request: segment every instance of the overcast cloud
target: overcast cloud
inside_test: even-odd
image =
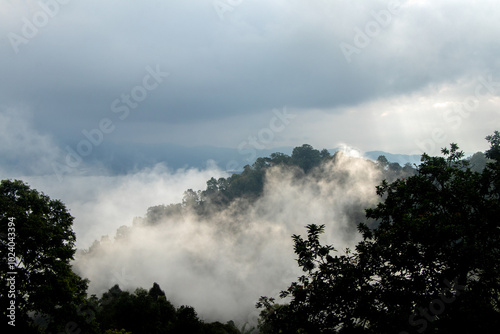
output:
[[[22,110],[21,118],[31,113],[36,132],[49,136],[62,149],[83,139],[82,131],[97,128],[101,119],[108,117],[116,128],[103,139],[111,145],[130,145],[137,142],[236,147],[249,135],[267,125],[272,109],[285,107],[301,119],[280,134],[279,145],[297,146],[307,142],[320,147],[334,148],[340,142],[349,143],[365,151],[375,149],[398,153],[409,153],[423,149],[417,143],[433,138],[433,129],[441,130],[438,147],[457,140],[468,152],[485,149],[484,137],[499,127],[499,97],[500,86],[498,33],[500,8],[496,1],[483,1],[479,4],[466,1],[363,1],[359,2],[315,0],[311,1],[147,1],[7,0],[0,3],[1,64],[0,105],[3,114],[8,110]],[[484,89],[472,112],[466,112],[462,122],[447,120],[443,115],[470,96],[474,96],[481,77],[493,82],[493,90]],[[168,73],[154,89],[131,92],[134,87],[143,85],[144,77],[149,74],[148,68],[159,73]],[[130,95],[129,113],[113,112],[112,102],[118,99],[115,109],[126,106],[121,94]],[[148,85],[156,84],[154,78],[149,78]]]

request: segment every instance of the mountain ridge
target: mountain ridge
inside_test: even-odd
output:
[[[191,168],[204,169],[213,162],[222,170],[241,171],[245,165],[252,165],[258,157],[267,157],[274,153],[278,152],[291,155],[294,148],[285,146],[266,149],[260,149],[248,148],[242,149],[211,146],[194,146],[190,147],[170,144],[143,145],[134,145],[134,147],[128,147],[110,152],[106,150],[101,150],[95,154],[94,159],[101,162],[112,171],[117,174],[128,173],[130,170],[146,168],[158,163],[163,163],[174,170]],[[370,160],[375,161],[380,155],[384,155],[389,162],[396,162],[403,166],[407,163],[414,164],[420,164],[420,155],[411,155],[392,153],[379,150],[363,152],[362,156]],[[331,148],[327,150],[333,155],[342,148]],[[324,148],[315,148],[320,150]]]

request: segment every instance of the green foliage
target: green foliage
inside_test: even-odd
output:
[[[494,134],[492,135],[487,136],[486,139],[490,144],[490,148],[486,153],[487,158],[494,160],[496,164],[500,163],[500,135],[499,131],[494,131]]]
[[[287,165],[291,164],[291,157],[283,153],[282,153],[276,152],[278,153],[273,153],[270,155],[272,164],[275,165]]]
[[[293,236],[298,263],[305,273],[280,295],[292,299],[288,305],[276,305],[272,298],[262,297],[256,307],[262,308],[260,324],[261,333],[296,333],[302,331],[309,333],[413,333],[425,331],[429,333],[486,332],[496,331],[500,325],[500,204],[499,181],[500,135],[496,132],[487,138],[492,148],[485,155],[493,160],[483,173],[471,172],[456,144],[442,151],[445,157],[431,157],[424,154],[416,175],[390,183],[383,181],[376,192],[384,200],[375,207],[367,210],[367,217],[380,223],[377,228],[370,228],[365,224],[358,225],[363,238],[354,252],[346,250],[345,254],[332,256],[333,246],[321,246],[319,238],[325,226],[307,225],[308,237]]]
[[[482,152],[476,152],[475,154],[468,158],[469,165],[472,171],[481,172],[486,168],[487,159],[486,158],[485,154]]]
[[[130,332],[128,332],[124,329],[119,330],[115,329],[109,329],[105,331],[104,334],[133,334]]]
[[[182,216],[182,206],[179,202],[178,204],[160,205],[155,206],[147,208],[146,220],[147,218],[148,223],[152,224],[156,224],[160,222],[163,217],[170,216],[170,217],[175,216]]]
[[[206,323],[199,319],[195,309],[189,306],[182,306],[177,309],[168,301],[165,294],[156,282],[149,291],[138,287],[134,292],[122,291],[117,284],[99,299],[95,296],[86,299],[87,282],[72,272],[70,264],[75,252],[75,236],[71,228],[73,219],[61,202],[52,200],[20,181],[3,181],[0,185],[0,221],[6,232],[10,216],[14,217],[16,225],[16,259],[18,264],[16,282],[17,328],[26,333],[47,332],[128,333],[250,333],[254,329],[243,326],[240,330],[231,322],[224,324],[218,322]],[[282,295],[295,298],[290,305],[275,304],[273,299],[262,297],[258,304],[263,307],[261,328],[264,333],[315,333],[319,326],[332,321],[350,325],[354,329],[358,321],[352,315],[356,304],[346,297],[343,307],[333,307],[331,303],[332,297],[338,295],[363,297],[358,285],[367,274],[356,265],[359,260],[356,253],[332,257],[333,247],[320,245],[319,238],[325,227],[314,225],[308,225],[309,234],[306,240],[294,234],[295,251],[299,256],[299,264],[306,273]],[[247,165],[240,174],[234,174],[227,178],[209,179],[205,192],[188,189],[184,194],[182,203],[150,207],[147,212],[147,223],[159,224],[165,216],[182,216],[187,211],[206,216],[213,210],[223,209],[237,199],[255,200],[262,194],[267,170],[275,166],[293,170],[297,178],[308,177],[323,163],[334,159],[326,149],[319,151],[305,144],[294,149],[291,157],[282,153],[274,153],[265,158],[258,158],[251,166]],[[6,239],[1,239],[1,278],[5,280],[8,270],[8,249]],[[391,177],[414,169],[407,166],[403,169],[396,163],[388,164],[382,173]],[[116,239],[126,239],[133,229],[123,226],[117,230]],[[489,156],[494,156],[498,150],[498,133],[490,138],[493,145]],[[6,305],[8,286],[0,287],[2,305]],[[490,164],[488,171],[492,177],[498,175],[498,164]],[[311,311],[324,306],[320,315],[310,318]],[[100,248],[97,241],[88,252]],[[451,151],[443,153],[450,155],[458,154],[453,147]],[[6,316],[6,307],[2,307],[2,315]],[[448,167],[453,168],[456,164],[448,162]],[[312,292],[319,294],[310,299]],[[333,281],[337,289],[331,289]]]
[[[407,163],[403,166],[402,171],[405,175],[406,173],[406,176],[410,176],[415,175],[417,171],[416,170],[410,163]]]
[[[199,319],[197,314],[193,307],[189,306],[185,306],[183,305],[177,309],[177,320],[173,328],[173,333],[184,333],[203,334],[203,324]]]
[[[217,181],[214,177],[207,181],[207,189],[201,192],[200,197],[200,204],[206,209],[207,204],[213,205],[219,209],[224,207],[236,199],[240,198],[244,198],[248,200],[254,200],[259,197],[262,193],[264,185],[265,173],[268,168],[277,165],[290,165],[292,160],[290,156],[282,153],[274,153],[269,157],[261,157],[256,160],[252,166],[246,165],[240,174],[234,174],[227,178],[219,178]],[[207,210],[198,212],[206,214]]]
[[[327,149],[322,149],[320,152],[320,156],[322,160],[324,160],[328,159],[332,157],[330,153]]]
[[[312,169],[320,164],[322,159],[320,151],[316,150],[311,145],[305,144],[299,147],[295,147],[292,152],[292,163],[303,169],[305,173],[309,172]],[[322,154],[325,155],[325,153]]]
[[[165,294],[156,282],[152,287],[149,291],[139,288],[133,293],[121,290],[118,285],[113,286],[108,292],[104,293],[102,297],[99,301],[99,305],[97,313],[97,319],[100,325],[103,330],[111,330],[117,328],[122,328],[133,333],[170,333],[169,331],[177,320],[177,316],[175,308],[166,298]]]
[[[376,164],[380,171],[382,172],[385,179],[393,181],[398,178],[414,175],[416,171],[410,163],[406,163],[403,167],[397,162],[390,162],[384,155],[380,155],[376,160]]]
[[[234,323],[230,322],[226,323],[228,324],[223,324],[219,322],[212,322],[214,323],[203,324],[203,333],[208,334],[240,334],[241,332],[235,327]]]
[[[486,137],[490,144],[490,149],[486,153],[486,158],[493,160],[487,163],[487,168],[484,173],[488,177],[494,180],[492,187],[492,192],[496,198],[500,197],[500,133],[495,130],[494,134]]]
[[[384,155],[380,155],[377,159],[377,164],[378,164],[380,168],[385,169],[388,167],[389,163],[389,162],[385,156]]]
[[[109,291],[103,294],[102,298],[98,301],[97,314],[97,319],[105,333],[120,333],[124,332],[131,333],[166,334],[181,334],[185,333],[214,334],[240,334],[240,332],[232,322],[225,324],[219,322],[209,323],[205,323],[199,319],[194,307],[183,305],[176,309],[167,299],[165,293],[156,282],[148,291],[138,288],[132,293],[120,289],[118,285],[113,286]],[[116,328],[123,328],[118,332]]]
[[[251,203],[260,197],[263,192],[266,175],[269,168],[279,167],[293,171],[297,179],[307,176],[323,163],[334,161],[338,156],[339,151],[333,157],[327,149],[318,150],[307,144],[293,148],[292,156],[279,152],[273,153],[268,157],[260,157],[251,165],[246,165],[241,173],[236,173],[226,178],[212,178],[207,181],[205,190],[199,192],[189,188],[184,194],[182,203],[155,206],[148,208],[146,220],[149,224],[158,224],[165,217],[181,218],[186,211],[205,217],[224,209],[237,200],[242,199]],[[416,172],[410,163],[402,167],[397,163],[389,163],[385,157],[381,156],[378,160],[383,162],[381,169],[383,177],[389,180],[412,175]],[[350,177],[346,173],[346,178]]]
[[[0,223],[3,233],[8,231],[9,218],[13,218],[15,226],[13,230],[15,247],[9,250],[7,237],[0,240],[0,281],[6,282],[7,272],[18,272],[15,276],[16,328],[27,333],[38,326],[40,330],[63,332],[69,324],[74,324],[90,333],[96,329],[91,319],[85,319],[79,310],[85,303],[87,281],[81,278],[72,271],[70,263],[75,253],[75,235],[72,229],[73,219],[62,202],[53,200],[19,180],[3,180],[0,184]],[[3,283],[0,288],[3,322],[6,318],[6,309],[8,286]],[[8,263],[8,253],[15,253],[16,268],[11,268]]]

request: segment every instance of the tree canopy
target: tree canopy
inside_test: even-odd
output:
[[[85,329],[88,324],[80,310],[85,304],[87,281],[72,272],[70,262],[75,252],[75,235],[72,229],[73,218],[69,213],[63,203],[57,200],[52,200],[47,196],[33,189],[21,181],[3,180],[0,184],[0,223],[3,232],[9,231],[9,238],[1,238],[0,243],[1,258],[0,263],[0,279],[5,283],[12,276],[15,289],[11,289],[10,285],[2,284],[0,288],[2,304],[2,318],[7,320],[7,305],[15,301],[15,322],[16,328],[28,333],[36,328],[44,328],[48,331],[63,332],[68,324],[76,323]],[[8,293],[14,291],[14,296]]]
[[[444,157],[431,157],[424,154],[416,175],[389,183],[385,180],[376,190],[382,200],[376,207],[366,210],[366,217],[380,222],[376,228],[370,228],[364,223],[358,224],[363,240],[358,243],[354,251],[347,250],[344,254],[332,256],[333,246],[320,245],[319,238],[325,226],[307,225],[308,235],[305,239],[297,235],[293,236],[298,263],[305,273],[280,295],[292,299],[288,304],[278,305],[274,299],[262,296],[257,306],[261,308],[261,333],[423,333],[491,332],[500,325],[500,197],[499,188],[500,134],[486,137],[491,145],[485,156],[493,160],[482,173],[472,171],[462,159],[464,154],[456,144],[442,150]]]
[[[261,333],[449,333],[477,331],[488,332],[500,325],[500,136],[496,130],[493,135],[487,137],[491,149],[466,160],[456,144],[442,150],[443,157],[422,156],[422,163],[416,170],[410,165],[401,166],[381,156],[374,164],[386,179],[376,189],[381,201],[377,206],[366,210],[367,220],[357,225],[362,238],[353,250],[338,252],[333,245],[323,245],[320,241],[325,225],[307,224],[307,236],[292,235],[298,264],[304,273],[281,294],[287,301],[279,305],[273,298],[262,297],[256,305],[262,308],[259,327]],[[11,282],[0,288],[3,317],[8,319],[10,300],[15,299],[16,327],[24,333],[59,333],[63,332],[108,333],[243,333],[233,323],[206,322],[199,318],[195,308],[185,305],[175,308],[157,282],[148,290],[123,291],[116,284],[100,297],[86,297],[87,281],[72,272],[70,262],[75,254],[75,235],[72,230],[73,218],[61,201],[53,200],[20,181],[5,180],[0,183],[1,263],[1,277],[6,283],[15,270],[15,289]],[[251,203],[262,194],[267,170],[277,165],[292,170],[297,178],[320,178],[322,163],[335,160],[327,150],[317,150],[306,144],[294,149],[292,157],[278,152],[266,158],[258,158],[254,164],[245,166],[243,172],[226,178],[209,179],[205,191],[186,190],[181,203],[155,206],[148,209],[146,220],[148,224],[161,224],[164,215],[182,216],[186,211],[200,215],[210,214],[211,210],[222,210],[236,199],[245,198]],[[134,230],[124,226],[117,231],[117,239],[125,240]]]
[[[133,293],[122,291],[118,285],[114,286],[99,299],[93,295],[96,319],[102,330],[111,333],[120,333],[119,327],[123,332],[157,334],[181,334],[185,333],[200,334],[239,334],[240,332],[232,322],[225,324],[219,322],[207,323],[201,320],[193,307],[184,305],[177,308],[168,300],[165,293],[156,282],[148,291],[139,287]]]
[[[201,216],[209,215],[214,212],[220,211],[227,207],[237,200],[242,199],[251,203],[262,195],[266,178],[266,174],[269,169],[275,167],[292,170],[297,179],[313,175],[316,170],[329,162],[334,161],[338,156],[339,152],[332,156],[327,149],[317,150],[307,143],[294,148],[291,156],[278,152],[273,153],[268,157],[258,157],[252,165],[246,165],[241,173],[235,173],[228,177],[212,178],[206,182],[206,189],[197,191],[190,189],[185,191],[182,203],[155,206],[148,209],[146,222],[155,224],[161,221],[162,217],[169,216],[181,216],[187,210],[191,213],[195,213]],[[391,180],[401,177],[406,177],[414,174],[415,170],[412,165],[408,163],[402,168],[397,162],[389,162],[384,156],[380,156],[374,166],[380,166],[380,171],[384,178]]]

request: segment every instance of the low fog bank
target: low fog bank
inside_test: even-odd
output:
[[[209,163],[206,170],[190,169],[181,169],[173,170],[163,164],[158,164],[151,168],[146,168],[136,172],[124,175],[67,175],[61,182],[56,175],[36,176],[11,176],[21,179],[26,182],[33,188],[41,191],[53,199],[60,199],[66,206],[75,219],[73,226],[77,239],[77,248],[89,248],[93,241],[107,234],[113,235],[120,226],[131,224],[134,217],[142,216],[148,207],[162,203],[179,202],[184,191],[189,188],[202,188],[210,177],[224,177],[228,174],[220,170],[213,164]]]
[[[145,195],[152,186],[156,191],[153,196],[160,194],[165,184],[147,183],[140,182],[140,178],[123,186],[115,186],[113,191],[108,191],[103,208],[110,206],[127,227],[121,227],[113,237],[105,237],[87,250],[79,252],[74,264],[75,271],[82,276],[90,279],[89,293],[100,296],[116,283],[123,289],[134,291],[136,287],[150,288],[156,281],[174,305],[192,305],[201,318],[210,321],[224,321],[233,320],[241,324],[246,322],[255,323],[259,312],[253,307],[260,296],[278,297],[280,291],[284,289],[302,273],[296,265],[291,235],[307,233],[304,226],[308,224],[326,224],[326,231],[322,238],[324,243],[332,244],[339,251],[353,247],[360,237],[356,230],[357,223],[364,220],[364,209],[377,203],[375,188],[381,181],[382,173],[373,162],[359,158],[354,158],[338,153],[335,158],[305,175],[299,173],[296,168],[271,167],[267,169],[263,193],[257,200],[238,199],[222,210],[213,210],[211,214],[199,215],[183,204],[181,214],[166,215],[153,224],[146,218],[136,218],[133,223],[133,215],[126,217],[136,200],[146,203]],[[169,201],[164,195],[155,198],[149,197],[150,205],[176,203],[180,200]],[[130,197],[124,196],[125,188],[135,195]]]

